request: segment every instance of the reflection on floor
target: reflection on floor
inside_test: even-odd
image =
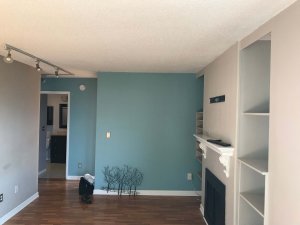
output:
[[[48,162],[47,164],[47,168],[45,172],[39,175],[39,178],[63,178],[65,179],[66,164],[58,163],[52,163]]]

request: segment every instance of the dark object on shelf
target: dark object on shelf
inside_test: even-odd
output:
[[[90,204],[92,203],[93,196],[94,184],[94,180],[91,175],[87,174],[85,176],[80,178],[79,187],[79,194],[81,197],[81,201],[85,203]],[[91,177],[90,179],[86,177]]]
[[[222,96],[218,96],[210,98],[210,103],[216,103],[225,102],[225,95],[220,95]]]
[[[50,147],[50,153],[51,163],[66,163],[66,136],[60,135],[53,135],[51,136]]]
[[[53,106],[47,106],[47,125],[53,125]]]
[[[232,145],[231,144],[223,142],[222,140],[208,139],[207,141],[211,143],[219,145],[224,147],[228,147]]]

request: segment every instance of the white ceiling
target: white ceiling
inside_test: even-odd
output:
[[[82,76],[90,76],[100,71],[131,72],[196,72],[200,70],[238,40],[244,37],[296,0],[85,0],[0,0],[0,42],[1,46],[0,54],[5,55],[3,48],[5,42],[51,62]],[[13,58],[24,63],[34,66],[34,62],[12,51]],[[53,70],[48,68],[46,72],[53,74]]]

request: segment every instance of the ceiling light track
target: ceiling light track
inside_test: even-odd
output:
[[[74,75],[74,74],[58,66],[47,61],[29,53],[8,44],[5,44],[5,50],[9,51],[8,52],[7,56],[4,56],[4,62],[8,63],[12,63],[13,61],[13,59],[11,55],[11,51],[15,51],[27,56],[31,58],[35,61],[36,65],[36,69],[37,71],[41,71],[40,63],[43,63],[52,67],[54,67],[53,68],[55,72],[51,75],[54,75],[57,77],[59,76],[59,71],[65,72],[64,73],[60,75]],[[52,74],[48,74],[50,75]]]

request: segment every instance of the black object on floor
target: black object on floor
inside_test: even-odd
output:
[[[85,203],[90,204],[92,203],[93,196],[94,184],[92,184],[87,180],[83,177],[80,178],[79,187],[79,194],[81,197],[81,201]]]

